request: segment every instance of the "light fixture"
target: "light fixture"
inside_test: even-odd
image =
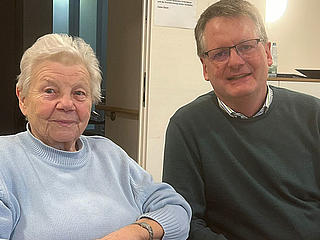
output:
[[[277,20],[282,16],[285,11],[287,7],[287,1],[289,0],[266,0],[266,22],[268,23],[273,22]]]

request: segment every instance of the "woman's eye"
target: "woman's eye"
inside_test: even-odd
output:
[[[85,92],[81,91],[75,91],[75,95],[80,96],[85,96],[86,95]]]
[[[86,99],[87,95],[85,91],[75,91],[74,94],[75,98],[80,101],[82,101]]]
[[[50,94],[51,94],[55,93],[54,89],[52,89],[48,88],[50,89],[45,89],[45,93]]]

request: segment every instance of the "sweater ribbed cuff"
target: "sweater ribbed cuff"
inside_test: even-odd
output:
[[[184,223],[185,219],[189,219],[188,218],[186,211],[183,207],[179,206],[169,205],[155,211],[143,214],[140,218],[146,217],[151,219],[159,223],[162,227],[164,231],[164,235],[162,239],[163,240],[176,239],[174,240],[182,239],[186,239],[188,234],[189,228],[189,223]]]

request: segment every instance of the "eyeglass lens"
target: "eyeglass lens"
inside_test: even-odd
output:
[[[207,55],[212,61],[217,62],[223,62],[229,59],[231,48],[235,48],[237,53],[242,57],[244,58],[252,56],[252,54],[256,52],[255,51],[257,47],[258,42],[260,42],[260,39],[251,39],[253,40],[248,40],[235,45],[231,47],[227,47],[215,49],[211,50],[207,52]]]

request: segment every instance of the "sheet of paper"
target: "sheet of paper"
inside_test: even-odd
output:
[[[181,28],[188,28],[193,29],[196,24],[196,0],[154,0],[155,6],[154,11],[154,24],[160,26],[174,27]]]

